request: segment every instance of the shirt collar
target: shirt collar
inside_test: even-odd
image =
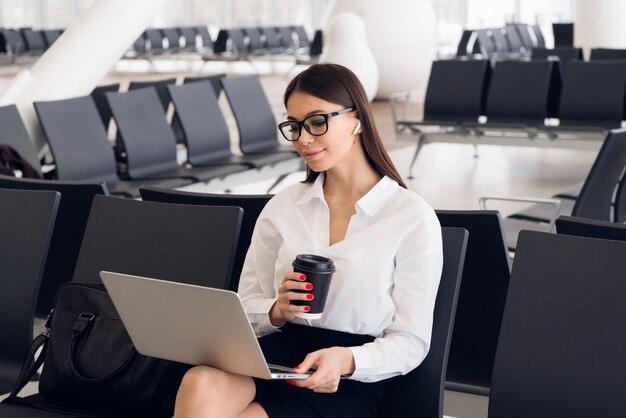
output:
[[[385,175],[371,190],[356,203],[357,212],[360,210],[368,216],[374,216],[375,214],[393,194],[399,186],[397,182]],[[323,191],[324,173],[320,173],[317,178],[296,202],[296,204],[305,204],[316,198],[326,202]]]

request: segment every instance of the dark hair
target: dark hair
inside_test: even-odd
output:
[[[306,93],[326,101],[347,107],[354,107],[361,124],[361,132],[362,144],[367,160],[372,168],[381,176],[388,176],[397,182],[402,187],[407,188],[386,151],[376,128],[370,105],[362,85],[354,73],[346,67],[336,64],[325,63],[312,65],[306,70],[298,74],[287,86],[284,96],[285,108],[292,93],[296,91]],[[307,167],[307,176],[303,183],[313,183],[320,174]]]

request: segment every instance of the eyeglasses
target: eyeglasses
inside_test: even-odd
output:
[[[278,124],[278,128],[285,139],[291,142],[297,141],[300,138],[302,126],[310,134],[313,136],[320,136],[325,134],[328,130],[328,119],[338,116],[342,114],[351,112],[355,110],[352,106],[341,110],[325,114],[315,114],[308,117],[301,121],[288,120]]]

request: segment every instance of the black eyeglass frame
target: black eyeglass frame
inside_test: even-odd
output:
[[[300,121],[291,120],[287,120],[282,122],[277,125],[278,129],[283,137],[290,142],[295,142],[299,140],[303,127],[310,135],[315,136],[321,136],[328,132],[328,119],[338,116],[343,114],[352,112],[356,110],[354,107],[349,107],[334,112],[323,114],[315,114],[311,115]],[[314,133],[310,130],[306,124],[306,121],[314,117],[320,117],[320,116],[324,117],[325,128],[324,132],[320,133]],[[288,136],[283,132],[282,127],[293,124],[297,124],[298,128],[297,137],[293,140],[291,134],[288,139]]]

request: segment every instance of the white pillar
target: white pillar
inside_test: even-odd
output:
[[[584,0],[576,0],[574,4],[574,45],[585,49],[585,56],[589,57],[589,49],[598,47],[615,48],[626,48],[626,26],[623,21],[626,16],[626,2],[622,0],[596,0],[592,1]]]
[[[34,142],[38,149],[44,148],[45,141],[32,104],[34,101],[57,100],[89,94],[92,90],[110,70],[151,22],[161,9],[169,0],[96,0],[86,12],[76,20],[38,60],[30,69],[20,72],[0,99],[0,105],[16,104]]]

